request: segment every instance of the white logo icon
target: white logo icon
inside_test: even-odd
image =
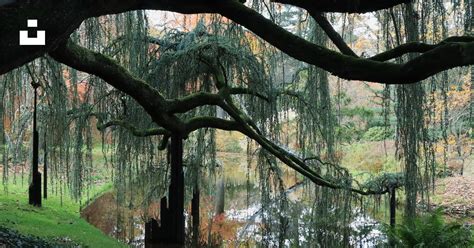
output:
[[[43,45],[43,47],[46,43],[46,31],[44,30],[38,30],[36,36],[37,37],[29,37],[28,35],[28,31],[26,30],[20,30],[20,45],[22,46],[35,45]],[[28,19],[27,24],[28,28],[34,28],[38,27],[38,20],[34,19]]]

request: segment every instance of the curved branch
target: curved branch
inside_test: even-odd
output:
[[[235,131],[244,132],[242,125],[235,121],[227,120],[219,118],[213,117],[202,116],[200,117],[195,117],[186,122],[186,126],[187,134],[188,134],[196,130],[203,128],[214,128],[222,130],[231,131]]]
[[[357,189],[353,189],[346,185],[342,185],[331,182],[324,178],[307,165],[306,163],[295,155],[266,138],[249,116],[243,112],[236,106],[228,93],[228,89],[225,82],[225,77],[222,71],[209,63],[209,67],[215,76],[216,84],[222,86],[218,89],[223,96],[224,100],[220,105],[240,126],[238,131],[257,142],[263,148],[279,159],[280,161],[309,179],[313,182],[318,185],[336,189],[349,189],[360,194],[371,194],[371,193],[362,191]]]
[[[301,174],[309,179],[314,183],[321,186],[328,187],[334,189],[346,189],[359,194],[364,195],[383,194],[387,192],[381,192],[369,190],[364,190],[353,188],[349,185],[340,184],[338,183],[332,182],[324,178],[312,169],[301,159],[287,150],[279,146],[262,135],[256,132],[251,126],[246,123],[239,121],[241,125],[240,130],[236,130],[257,142],[263,148],[276,157],[282,162],[288,166]]]
[[[3,55],[0,59],[0,74],[6,72],[48,52],[53,50],[71,34],[79,25],[86,18],[110,14],[115,14],[133,10],[146,9],[173,11],[185,14],[198,13],[218,13],[244,26],[280,50],[297,59],[319,67],[339,77],[350,80],[358,80],[388,84],[405,84],[417,82],[442,71],[456,67],[474,64],[474,42],[446,43],[441,43],[435,48],[403,64],[398,64],[348,56],[314,44],[291,33],[266,18],[256,11],[235,0],[178,0],[174,1],[156,0],[112,0],[105,2],[88,0],[82,1],[65,2],[60,4],[54,4],[55,0],[41,0],[33,5],[27,5],[6,10],[0,10],[0,20],[7,20],[0,25],[0,32],[6,40],[0,44],[0,51]],[[389,7],[409,0],[324,0],[320,1],[298,0],[277,0],[282,3],[286,3],[306,8],[309,12],[322,11],[366,11]],[[19,46],[16,33],[26,22],[26,17],[29,12],[33,11],[38,3],[43,5],[45,10],[38,14],[38,18],[43,21],[42,26],[48,34],[46,47],[38,46],[25,48]],[[53,10],[56,18],[48,18]],[[25,19],[17,18],[25,15]]]
[[[144,81],[136,77],[129,72],[115,61],[108,57],[75,44],[69,40],[50,53],[50,55],[59,62],[70,66],[74,68],[97,76],[101,78],[117,89],[129,95],[137,101],[150,115],[155,123],[164,128],[171,131],[181,133],[184,129],[183,123],[178,118],[173,115],[169,115],[166,111],[166,106],[167,102],[163,96],[159,92]]]
[[[328,36],[334,44],[343,54],[355,57],[358,57],[355,53],[347,44],[339,34],[333,27],[331,23],[327,20],[327,18],[317,11],[316,13],[311,13],[311,15],[321,28]]]
[[[370,58],[371,60],[380,61],[388,61],[388,60],[400,57],[408,53],[424,53],[432,50],[444,44],[448,44],[451,42],[460,42],[458,43],[474,42],[474,37],[466,36],[454,36],[448,38],[437,44],[429,44],[418,42],[412,42],[406,43],[376,55]]]
[[[201,106],[210,105],[218,105],[222,98],[217,94],[210,93],[206,92],[198,92],[193,94],[185,96],[181,98],[167,101],[167,107],[166,109],[168,113],[184,113],[190,110]]]
[[[339,77],[350,80],[358,80],[383,83],[386,84],[404,84],[415,83],[435,74],[448,69],[460,66],[474,64],[474,42],[464,43],[442,43],[436,48],[431,50],[404,64],[398,64],[387,62],[381,62],[369,59],[361,58],[345,55],[311,43],[289,32],[267,19],[257,12],[235,1],[223,1],[224,3],[216,5],[216,12],[221,14],[246,27],[256,34],[282,51],[295,58],[308,63],[319,67]]]
[[[126,70],[111,59],[69,42],[61,46],[50,54],[56,59],[77,69],[94,74],[100,77],[116,88],[132,96],[152,117],[154,122],[163,128],[144,130],[137,130],[134,126],[120,120],[107,123],[100,126],[100,128],[106,128],[107,126],[118,125],[128,129],[138,136],[144,136],[162,134],[168,137],[170,133],[177,132],[180,134],[187,134],[197,129],[206,127],[238,131],[254,140],[284,163],[308,178],[316,184],[336,189],[347,189],[360,194],[372,194],[372,192],[364,191],[352,188],[348,185],[340,184],[329,181],[321,176],[313,170],[300,158],[271,141],[262,134],[246,114],[239,110],[232,101],[229,91],[225,83],[225,78],[219,70],[216,70],[216,79],[223,88],[219,89],[219,96],[225,100],[218,101],[218,105],[228,112],[235,120],[231,121],[221,119],[213,117],[196,117],[184,123],[174,116],[164,112],[168,104],[155,89],[151,87],[143,81],[134,77]],[[189,98],[192,103],[196,95]]]
[[[160,135],[170,135],[170,132],[163,128],[157,128],[143,129],[139,129],[134,126],[128,122],[127,122],[123,120],[111,120],[111,121],[101,124],[97,124],[97,129],[102,131],[109,127],[118,126],[122,127],[126,129],[131,132],[134,136],[140,137],[144,137]]]

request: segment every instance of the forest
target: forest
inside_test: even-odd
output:
[[[433,248],[474,247],[474,121],[473,104],[474,80],[474,0],[464,0],[92,0],[0,0],[0,176],[0,247],[361,247],[428,247]],[[24,33],[33,41],[45,33],[44,44],[25,44]]]

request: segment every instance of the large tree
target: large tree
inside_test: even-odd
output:
[[[165,144],[170,138],[171,167],[170,208],[179,220],[172,228],[174,235],[171,242],[182,243],[184,238],[183,199],[184,192],[182,171],[183,141],[193,132],[199,129],[208,128],[237,131],[254,140],[270,154],[318,185],[335,189],[343,189],[365,195],[387,193],[388,188],[373,190],[354,187],[346,182],[326,178],[316,169],[308,165],[309,158],[301,158],[283,148],[263,132],[248,115],[233,99],[234,95],[252,95],[270,102],[270,97],[248,88],[239,88],[234,86],[216,55],[202,49],[199,58],[214,85],[211,90],[169,99],[145,77],[138,77],[114,59],[80,45],[71,38],[72,33],[88,18],[137,10],[166,10],[185,14],[206,13],[219,14],[243,26],[291,57],[317,67],[342,79],[376,82],[384,84],[414,84],[436,74],[452,68],[474,64],[474,38],[467,36],[448,37],[437,44],[428,44],[416,41],[415,37],[409,37],[408,42],[370,57],[358,56],[335,30],[325,16],[326,12],[351,13],[363,13],[381,10],[404,4],[411,5],[409,0],[362,0],[358,1],[342,0],[311,1],[307,0],[282,0],[273,2],[295,6],[305,9],[330,39],[339,51],[332,50],[316,42],[304,39],[280,26],[256,10],[239,1],[233,0],[187,0],[167,1],[163,0],[109,1],[63,1],[44,0],[33,3],[20,1],[8,3],[0,7],[0,31],[3,39],[0,45],[0,73],[4,74],[37,58],[48,55],[58,62],[83,72],[97,76],[118,90],[133,98],[151,118],[158,128],[139,130],[120,120],[114,120],[102,124],[101,128],[119,125],[128,129],[137,136],[164,135]],[[23,47],[18,45],[18,31],[24,29],[28,19],[38,19],[40,28],[46,30],[47,35],[46,46]],[[202,106],[215,106],[224,110],[231,118],[227,119],[210,115],[182,116]],[[415,86],[403,88],[402,93],[409,106],[410,90],[416,90]],[[409,6],[406,12],[409,20],[414,18]],[[407,143],[406,148],[418,147],[416,143]],[[403,132],[410,128],[408,124],[401,128]],[[411,142],[409,134],[404,137],[406,142]],[[409,59],[403,62],[405,54],[410,54]],[[160,42],[152,39],[148,42]]]

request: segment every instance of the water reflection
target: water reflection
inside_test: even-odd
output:
[[[202,214],[201,233],[203,237],[211,237],[211,233],[218,233],[226,247],[240,247],[244,244],[252,246],[263,241],[272,246],[278,246],[278,237],[262,237],[263,218],[272,214],[263,209],[259,199],[260,195],[256,174],[253,168],[248,171],[245,155],[237,154],[220,154],[219,159],[226,165],[224,169],[225,181],[225,215],[214,216],[214,196],[202,194],[201,201],[201,210]],[[144,247],[144,213],[141,207],[134,208],[132,204],[123,207],[117,203],[116,192],[107,192],[95,200],[83,210],[81,216],[89,222],[100,229],[105,233],[122,241],[133,247]],[[314,228],[308,227],[308,217],[311,213],[311,204],[301,204],[304,187],[304,183],[297,183],[293,174],[285,173],[284,178],[285,184],[295,186],[288,189],[286,193],[292,207],[287,209],[288,213],[278,213],[287,216],[293,216],[291,228],[298,229],[291,231],[293,238],[284,240],[283,247],[305,246],[314,241]],[[349,226],[350,232],[349,242],[351,246],[364,248],[375,247],[386,239],[380,229],[380,224],[370,217],[354,212],[354,217]],[[154,216],[158,216],[159,205],[156,201],[148,206],[147,213],[154,213]],[[340,238],[341,235],[332,230],[319,230],[319,234],[331,232],[328,237]],[[186,225],[189,230],[190,216],[186,212]],[[271,203],[269,208],[278,210],[278,206]]]

